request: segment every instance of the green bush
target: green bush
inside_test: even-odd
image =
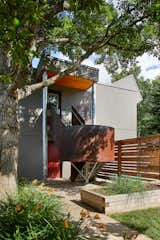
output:
[[[58,198],[53,195],[49,195],[48,193],[38,191],[37,187],[34,187],[30,185],[26,185],[24,186],[20,186],[19,190],[19,194],[12,198],[8,198],[8,201],[0,202],[0,240],[72,240],[77,238],[79,231],[79,225],[71,222],[70,218],[65,216],[62,212],[60,204]]]
[[[145,185],[143,181],[142,181],[140,177],[138,177],[134,178],[134,179],[129,176],[121,175],[123,176],[118,176],[112,179],[112,182],[108,183],[105,183],[104,186],[103,193],[106,194],[112,195],[115,194],[130,194],[136,192],[141,192],[145,191]]]

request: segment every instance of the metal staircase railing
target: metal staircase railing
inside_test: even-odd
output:
[[[78,112],[75,108],[75,107],[72,106],[72,125],[85,125],[85,121]]]

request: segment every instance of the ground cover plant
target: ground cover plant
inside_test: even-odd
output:
[[[140,233],[147,235],[153,239],[155,240],[159,240],[160,238],[160,208],[151,208],[153,209],[148,209],[144,210],[136,211],[120,214],[113,214],[112,217],[119,221],[123,224],[128,226],[128,227],[132,228]]]
[[[38,189],[38,187],[26,184],[19,187],[19,193],[12,198],[9,198],[8,201],[0,201],[0,240],[54,240],[72,240],[78,238],[79,230],[79,224],[73,223],[70,218],[70,216],[65,216],[61,205],[59,199],[48,191],[39,191],[43,188],[42,184]]]
[[[106,195],[124,194],[130,194],[136,192],[144,192],[146,189],[146,185],[142,180],[140,177],[133,178],[129,176],[121,175],[123,176],[118,176],[113,178],[111,182],[108,182],[103,184],[103,188],[99,190],[102,193]]]

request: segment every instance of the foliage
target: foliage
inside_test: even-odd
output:
[[[11,240],[9,239],[22,240],[46,240],[50,239],[59,240],[72,240],[77,238],[79,231],[79,227],[76,223],[71,223],[71,220],[62,213],[61,208],[59,201],[55,196],[48,193],[38,191],[35,187],[28,185],[20,186],[19,193],[13,199],[9,198],[7,202],[0,202],[0,239]]]
[[[159,133],[160,135],[160,77],[158,77],[158,78],[153,81],[152,81],[149,100],[148,112],[150,115],[150,119],[148,123],[147,130],[148,130],[148,134],[155,134]]]
[[[149,107],[150,98],[151,94],[151,84],[152,84],[150,80],[145,80],[141,78],[138,78],[137,81],[142,97],[142,101],[138,104],[137,113],[137,132],[138,136],[142,136],[149,135],[147,126],[150,120]]]
[[[79,61],[89,57],[93,52],[97,52],[99,56],[98,62],[105,62],[108,69],[112,72],[117,68],[119,64],[125,67],[128,62],[147,51],[157,54],[158,50],[159,34],[159,30],[158,26],[159,22],[159,5],[156,0],[149,1],[145,0],[141,1],[118,1],[116,6],[113,0],[108,1],[100,0],[89,1],[75,0],[60,0],[52,1],[43,0],[39,1],[31,0],[22,0],[20,5],[18,0],[2,0],[0,3],[0,14],[1,18],[0,33],[0,45],[6,54],[8,67],[8,71],[14,83],[21,82],[20,86],[24,86],[31,73],[31,64],[33,57],[41,54],[43,50],[50,49],[54,51],[59,51],[69,57],[72,62]],[[22,71],[23,73],[17,82],[17,75]]]
[[[160,208],[156,208],[152,209],[149,209],[137,211],[129,212],[130,213],[116,214],[112,215],[112,217],[119,221],[123,224],[138,231],[138,232],[149,236],[151,239],[158,240],[160,239],[160,218],[159,220],[160,212]]]
[[[138,131],[140,136],[149,135],[160,134],[160,81],[159,76],[158,78],[152,81],[146,80],[147,81],[139,80],[138,83],[142,94],[143,100],[139,105],[138,108]]]
[[[124,69],[119,72],[120,71],[115,71],[112,75],[112,81],[113,83],[129,75],[133,75],[137,82],[139,81],[143,81],[143,78],[139,76],[141,72],[141,70],[140,66],[137,65],[137,62],[135,62],[132,66],[128,66],[130,67]]]
[[[145,191],[145,185],[142,181],[140,177],[137,177],[134,179],[129,176],[121,175],[123,176],[114,177],[110,183],[105,183],[104,186],[103,190],[102,190],[104,194],[108,195],[121,194],[130,194],[136,192],[141,192]]]
[[[15,64],[19,63],[19,62],[24,64],[29,63],[31,55],[37,56],[38,52],[38,44],[36,41],[36,37],[40,39],[39,42],[43,45],[47,39],[54,41],[58,37],[69,37],[70,41],[71,41],[78,36],[72,34],[78,32],[77,25],[74,25],[75,18],[74,15],[77,11],[80,15],[85,15],[90,13],[93,8],[98,12],[99,7],[103,2],[103,0],[87,1],[65,1],[61,0],[53,1],[42,0],[40,1],[30,0],[22,0],[20,5],[18,0],[8,1],[0,1],[0,14],[1,18],[0,35],[0,45],[5,48],[6,52],[10,53]],[[58,44],[53,44],[53,48],[57,48]],[[64,52],[67,52],[66,48],[64,48]],[[69,53],[71,51],[70,46],[69,47]],[[60,44],[61,48],[64,44]],[[32,44],[37,45],[33,47]],[[84,21],[82,25],[83,27]]]

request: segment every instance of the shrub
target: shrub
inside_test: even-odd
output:
[[[50,195],[46,192],[40,192],[37,188],[30,185],[19,186],[19,194],[12,198],[8,198],[8,200],[4,202],[0,201],[0,240],[63,240],[72,240],[77,238],[79,231],[79,225],[75,223],[71,222],[70,218],[65,216],[62,212],[62,208],[57,197]]]
[[[114,178],[113,178],[111,183],[105,183],[104,186],[103,193],[112,195],[113,194],[130,194],[136,192],[141,192],[145,191],[145,185],[143,181],[142,181],[140,177],[137,177],[134,179],[129,176],[121,175],[123,176],[118,176]]]

